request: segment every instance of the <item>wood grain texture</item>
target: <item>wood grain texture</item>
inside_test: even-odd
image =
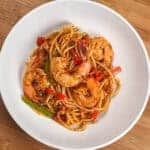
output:
[[[143,39],[148,51],[150,57],[150,0],[94,0],[104,4],[112,8],[117,11],[125,17],[135,28],[140,34]],[[36,141],[29,136],[21,130],[11,118],[5,108],[1,98],[0,99],[0,150],[53,150],[53,148],[50,148]],[[142,117],[138,122],[134,128],[125,136],[115,143],[107,147],[103,148],[103,150],[150,150],[150,102],[149,102],[145,111]],[[43,3],[50,1],[48,0],[0,0],[0,48],[4,40],[14,24],[24,15],[32,9],[38,6]]]

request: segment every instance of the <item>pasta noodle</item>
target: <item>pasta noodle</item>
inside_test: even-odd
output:
[[[53,113],[52,118],[65,127],[71,130],[76,131],[81,131],[86,129],[87,124],[91,124],[96,121],[101,112],[105,112],[108,108],[112,97],[118,94],[120,87],[120,81],[115,74],[121,71],[121,67],[113,67],[112,62],[113,62],[114,54],[111,44],[103,37],[90,37],[87,33],[81,32],[78,28],[71,24],[64,26],[58,31],[42,37],[38,37],[37,42],[38,47],[35,50],[31,56],[27,64],[26,70],[23,79],[23,87],[24,95],[28,98],[33,102],[41,106],[47,107],[49,111]]]

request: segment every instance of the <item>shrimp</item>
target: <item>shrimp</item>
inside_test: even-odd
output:
[[[98,82],[93,78],[88,78],[85,86],[84,84],[80,85],[73,90],[73,96],[77,104],[83,107],[88,108],[92,108],[96,106],[99,101],[100,97],[100,89],[99,82]]]
[[[45,91],[48,86],[49,86],[49,82],[48,81],[47,76],[43,70],[39,68],[35,68],[37,69],[31,70],[27,72],[26,73],[23,80],[23,84],[24,94],[33,101],[36,102],[43,102],[44,98]]]
[[[54,57],[56,58],[52,58],[50,68],[53,76],[56,81],[63,86],[68,87],[73,87],[80,83],[82,81],[82,77],[86,75],[90,72],[91,66],[89,62],[84,62],[80,65],[79,66],[76,71],[76,72],[69,74],[69,72],[67,72],[67,68],[69,64],[69,62],[66,58],[60,57]]]
[[[110,43],[104,38],[102,37],[94,37],[91,41],[90,45],[89,46],[89,52],[88,56],[90,57],[91,55],[93,56],[95,60],[99,61],[103,61],[106,66],[110,67],[112,63],[114,52],[113,54],[113,50]]]

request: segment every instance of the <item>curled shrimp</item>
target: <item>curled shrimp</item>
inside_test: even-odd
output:
[[[33,70],[31,70],[27,72],[26,73],[23,80],[23,84],[24,94],[33,101],[36,102],[42,102],[44,99],[45,90],[48,86],[48,81],[47,76],[43,70],[38,68],[37,68]]]
[[[91,68],[91,67],[90,63],[86,62],[85,62],[78,66],[77,70],[73,73],[70,74],[67,70],[68,64],[69,66],[69,62],[66,58],[60,57],[54,57],[56,58],[52,58],[51,63],[51,71],[55,80],[60,84],[63,86],[67,87],[71,87],[75,86],[81,82],[82,81],[82,77],[88,74]]]
[[[104,62],[105,65],[109,67],[111,66],[113,58],[114,52],[113,54],[113,50],[110,43],[104,38],[102,37],[96,37],[92,38],[90,43],[89,46],[89,52],[88,56],[91,57],[89,56],[93,56],[93,57],[95,60]]]
[[[77,87],[73,90],[73,96],[78,105],[79,105],[86,108],[92,108],[96,106],[100,98],[100,95],[99,82],[98,82],[93,78],[88,78],[86,84],[82,84]]]

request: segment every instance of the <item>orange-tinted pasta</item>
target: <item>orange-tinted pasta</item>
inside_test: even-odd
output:
[[[78,28],[74,26],[69,24],[64,26],[58,31],[45,36],[37,38],[37,44],[38,46],[34,52],[31,56],[27,64],[26,70],[23,79],[23,85],[24,95],[34,102],[40,105],[47,107],[49,111],[53,113],[53,119],[55,120],[65,127],[71,130],[76,131],[81,131],[85,129],[87,124],[94,123],[97,119],[100,113],[106,111],[108,108],[112,97],[118,93],[120,85],[120,81],[115,75],[113,71],[112,60],[113,62],[114,54],[111,44],[103,37],[90,37],[87,33],[81,32]]]

